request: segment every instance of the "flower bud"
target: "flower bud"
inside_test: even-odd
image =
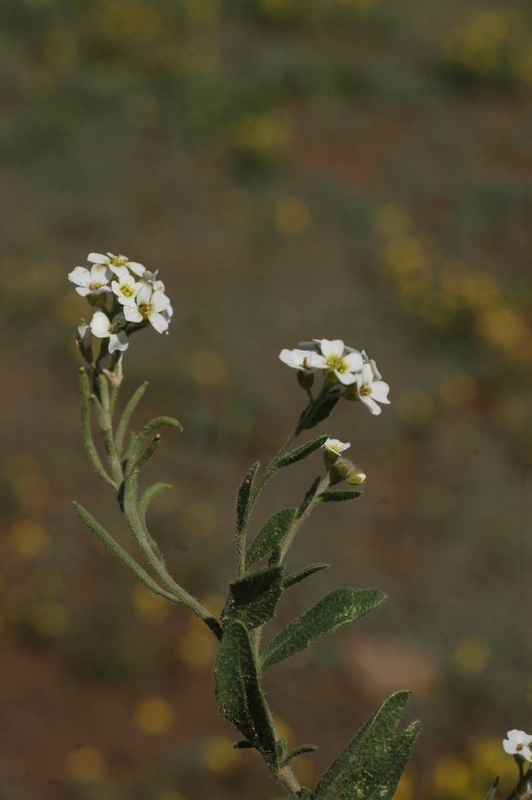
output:
[[[348,386],[347,387],[343,395],[346,400],[351,401],[356,401],[360,400],[360,396],[358,390],[357,384],[355,383]]]
[[[298,382],[301,387],[306,390],[310,390],[312,388],[314,381],[314,373],[298,370],[297,375]]]
[[[342,458],[338,458],[338,460],[333,464],[329,470],[330,482],[332,486],[343,481],[349,485],[360,485],[365,482],[366,476],[357,466],[347,459]]]

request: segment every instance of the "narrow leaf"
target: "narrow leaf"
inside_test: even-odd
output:
[[[408,699],[409,691],[403,690],[391,695],[382,703],[336,760],[329,767],[316,787],[315,800],[333,800],[339,797],[344,788],[354,783],[356,777],[367,773],[371,774],[372,764],[379,759],[387,756],[390,749],[390,743],[394,740],[397,726],[404,712]]]
[[[237,727],[249,743],[260,751],[270,767],[277,768],[276,740],[271,718],[261,690],[253,648],[248,631],[240,621],[234,619],[226,628],[221,642],[215,668],[215,691],[219,713]]]
[[[315,752],[317,750],[317,746],[313,745],[302,745],[288,753],[284,759],[283,765],[287,763],[294,758],[300,755],[307,753]]]
[[[283,581],[283,590],[287,589],[303,580],[307,577],[317,572],[329,567],[329,565],[325,563],[319,563],[317,564],[311,565],[297,572],[288,575]]]
[[[242,740],[237,742],[232,745],[233,749],[249,749],[255,747],[250,742],[246,740]]]
[[[305,409],[302,414],[298,426],[298,430],[301,431],[310,429],[318,425],[322,421],[328,417],[340,398],[340,393],[338,392],[337,394],[330,396],[313,411],[307,419],[304,418],[309,412],[309,408]]]
[[[115,444],[118,452],[121,452],[123,440],[130,420],[136,407],[143,396],[148,385],[146,380],[133,394],[126,406],[117,428],[115,439]]]
[[[340,490],[338,491],[327,491],[320,494],[319,499],[322,502],[339,502],[347,500],[355,499],[359,497],[363,494],[363,490]]]
[[[236,528],[238,534],[245,529],[249,512],[250,499],[253,486],[260,465],[257,461],[248,471],[243,480],[240,486],[237,497],[237,517]]]
[[[317,450],[323,446],[328,437],[327,435],[322,435],[290,452],[278,462],[279,467],[284,467],[292,464],[307,458]]]
[[[153,499],[163,492],[172,488],[170,484],[159,482],[146,489],[142,495],[138,505],[138,512],[142,520],[145,520],[147,510]]]
[[[277,547],[279,546],[292,523],[296,513],[296,509],[288,508],[276,512],[263,526],[251,544],[246,555],[246,570]]]
[[[485,800],[493,800],[496,794],[500,778],[498,775],[490,787],[485,797]]]
[[[230,592],[228,600],[222,614],[222,624],[232,619],[240,619],[250,630],[266,622],[273,617],[276,605],[282,593],[282,579],[283,567],[279,566],[269,567],[230,583]]]
[[[311,502],[314,500],[316,493],[322,479],[318,476],[313,483],[307,492],[302,503],[298,509],[296,515],[298,518],[302,516],[307,509]]]
[[[377,590],[360,590],[344,588],[332,591],[328,594],[301,616],[292,622],[267,645],[261,655],[261,667],[264,669],[303,650],[313,641],[323,635],[331,633],[343,624],[353,621],[361,617],[379,605],[385,599],[385,595]]]

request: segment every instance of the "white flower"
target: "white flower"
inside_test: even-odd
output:
[[[310,359],[312,354],[307,350],[296,349],[292,350],[287,349],[283,349],[279,356],[280,360],[291,367],[309,373],[317,371],[317,367],[312,365]]]
[[[160,334],[167,330],[171,313],[169,312],[170,304],[169,298],[159,289],[154,290],[149,284],[146,283],[141,285],[136,298],[137,305],[124,305],[124,315],[128,321],[138,323],[147,318],[151,324]]]
[[[381,413],[381,409],[378,403],[387,404],[391,403],[388,399],[389,385],[380,379],[375,380],[376,376],[380,376],[377,370],[374,361],[363,365],[362,371],[356,376],[357,390],[361,401],[368,407],[372,414],[377,415]]]
[[[125,351],[129,344],[127,335],[124,330],[119,330],[119,327],[125,323],[124,315],[118,314],[111,321],[106,314],[101,311],[96,311],[91,321],[90,326],[93,335],[99,338],[110,338],[108,349],[111,354],[116,350]]]
[[[117,275],[117,268],[127,267],[135,274],[140,277],[143,276],[146,271],[145,267],[141,264],[137,262],[133,262],[128,260],[127,256],[118,255],[108,252],[107,255],[96,253],[90,253],[87,258],[88,261],[107,266]]]
[[[344,443],[337,439],[326,438],[327,439],[322,446],[328,451],[336,455],[338,455],[350,447],[350,443]]]
[[[507,737],[509,738],[503,740],[503,748],[508,754],[517,755],[527,761],[532,762],[532,752],[530,748],[530,745],[532,741],[532,736],[525,733],[524,731],[514,729],[507,732]]]
[[[89,269],[82,267],[76,267],[68,276],[69,281],[77,284],[76,289],[77,293],[83,296],[100,294],[106,292],[112,292],[108,282],[112,276],[107,267],[100,264],[95,264]]]
[[[310,353],[310,362],[313,367],[326,370],[334,375],[338,381],[345,385],[353,384],[357,379],[357,373],[360,373],[364,365],[362,355],[357,351],[350,348],[346,348],[342,340],[333,340],[321,339],[316,341],[319,347],[320,353]]]
[[[112,281],[112,289],[121,304],[125,305],[134,305],[138,293],[145,284],[134,280],[128,270],[124,267],[115,268],[118,281]]]

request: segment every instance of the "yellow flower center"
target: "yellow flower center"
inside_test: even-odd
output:
[[[111,258],[111,264],[116,267],[125,266],[128,260],[126,256],[120,255],[116,255]]]
[[[140,313],[143,317],[148,318],[152,313],[152,304],[150,303],[146,303],[139,305],[138,309]]]
[[[134,288],[129,285],[126,284],[122,286],[121,285],[120,290],[124,297],[130,298],[130,297],[134,296],[135,292]]]
[[[329,369],[334,370],[342,374],[348,370],[348,366],[342,358],[335,355],[333,355],[328,358],[326,362]]]

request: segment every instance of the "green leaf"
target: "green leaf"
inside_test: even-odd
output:
[[[283,765],[287,763],[294,758],[300,755],[307,753],[315,752],[317,750],[317,746],[313,745],[303,745],[296,748],[286,755],[283,761]]]
[[[368,800],[379,797],[384,800],[393,797],[393,793],[419,733],[419,723],[414,723],[396,738],[397,726],[404,712],[409,694],[405,689],[393,694],[382,703],[351,742],[327,770],[317,786],[315,793],[315,800]]]
[[[485,800],[493,800],[496,794],[500,778],[498,776],[491,785],[485,797]]]
[[[379,605],[385,599],[385,595],[377,590],[360,590],[344,588],[333,591],[328,594],[301,616],[292,622],[267,645],[261,655],[261,666],[263,670],[303,650],[313,641],[323,635],[331,633],[343,624],[353,621],[361,617]]]
[[[232,619],[240,619],[250,630],[264,623],[273,617],[276,605],[282,593],[282,580],[283,566],[272,566],[253,573],[243,578],[230,583],[230,591],[227,603],[222,613],[222,624]]]
[[[355,499],[359,497],[363,494],[363,490],[340,490],[338,491],[327,491],[320,494],[319,499],[322,502],[338,502],[348,500]]]
[[[292,464],[307,458],[317,450],[324,444],[328,437],[327,435],[322,435],[290,452],[278,462],[278,467],[284,467]]]
[[[237,518],[236,527],[237,533],[241,532],[245,529],[249,512],[250,501],[254,482],[261,463],[256,462],[247,472],[239,488],[237,498]]]
[[[340,390],[336,394],[331,395],[315,409],[308,419],[304,421],[304,417],[309,411],[309,406],[303,411],[297,428],[299,432],[310,429],[318,425],[322,421],[328,417],[340,398]]]
[[[232,745],[233,749],[249,749],[254,747],[249,741],[245,740],[241,741],[238,741]]]
[[[288,575],[283,581],[283,590],[287,589],[303,580],[307,577],[330,566],[325,563],[317,563],[309,566],[297,572]]]
[[[261,529],[251,544],[246,557],[246,569],[265,556],[280,544],[293,521],[296,513],[296,509],[288,508],[276,512],[265,524]]]
[[[235,619],[229,623],[222,638],[215,667],[215,691],[219,713],[235,725],[251,745],[259,750],[270,767],[277,769],[276,739],[271,718],[260,685],[257,666],[249,634],[243,623]]]
[[[316,493],[322,479],[318,476],[313,483],[307,492],[300,506],[297,511],[296,515],[298,518],[302,516],[312,501],[314,500]]]

